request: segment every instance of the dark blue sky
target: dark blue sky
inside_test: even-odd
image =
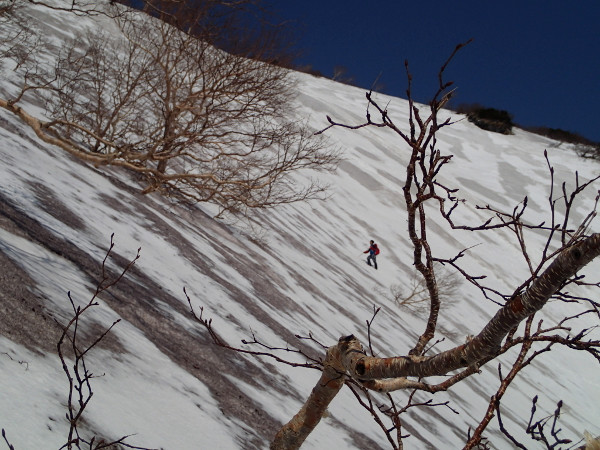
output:
[[[427,101],[437,88],[437,72],[458,43],[475,39],[458,54],[446,72],[446,80],[452,80],[458,88],[456,103],[478,103],[513,113],[515,123],[527,126],[546,126],[575,132],[600,143],[600,115],[597,110],[600,96],[600,0],[582,0],[458,1],[348,0],[268,0],[280,17],[299,27],[298,46],[304,52],[298,62],[309,65],[330,77],[335,66],[344,66],[360,87],[369,88],[379,75],[385,92],[405,98],[407,84],[403,60],[408,59],[413,77],[413,92],[417,101]]]

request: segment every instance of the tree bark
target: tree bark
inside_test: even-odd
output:
[[[322,375],[305,403],[300,410],[276,435],[270,447],[271,450],[287,450],[298,449],[320,421],[329,405],[343,386],[347,377],[340,363],[340,351],[346,351],[346,338],[341,338],[337,345],[329,348],[327,354]]]

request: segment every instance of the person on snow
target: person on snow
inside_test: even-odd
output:
[[[372,240],[370,242],[370,248],[363,252],[364,253],[369,253],[369,255],[367,258],[367,263],[370,267],[371,265],[371,260],[373,261],[373,265],[376,270],[377,266],[376,257],[379,253],[380,252],[378,247],[376,243]]]

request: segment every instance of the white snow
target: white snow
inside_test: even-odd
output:
[[[329,346],[342,335],[354,334],[366,343],[366,321],[372,317],[374,304],[382,308],[373,325],[374,347],[381,356],[404,355],[426,324],[423,315],[400,308],[385,296],[391,286],[408,283],[412,267],[402,190],[408,153],[406,145],[389,130],[372,128],[353,131],[335,128],[325,133],[333,145],[343,149],[344,160],[335,174],[298,174],[300,180],[316,176],[331,185],[330,199],[284,206],[258,214],[262,229],[255,233],[241,225],[212,222],[209,229],[197,226],[208,206],[184,212],[158,196],[137,197],[122,190],[114,179],[135,185],[126,173],[91,167],[42,142],[5,109],[0,110],[0,193],[54,234],[71,243],[100,263],[114,232],[115,253],[130,261],[141,246],[141,258],[135,266],[187,306],[182,290],[185,286],[195,305],[202,305],[221,336],[234,346],[254,332],[264,342],[281,347],[281,336],[254,313],[258,310],[293,334],[312,335]],[[127,351],[126,356],[100,348],[89,354],[89,365],[104,376],[92,380],[95,394],[84,416],[93,429],[113,438],[131,434],[129,444],[177,450],[243,448],[249,434],[269,443],[255,432],[252,425],[223,414],[212,385],[192,375],[156,346],[143,331],[124,319],[112,331]],[[526,220],[533,223],[551,220],[548,211],[549,175],[543,153],[547,148],[557,181],[573,187],[575,170],[584,181],[600,174],[599,162],[579,159],[574,151],[548,139],[519,130],[509,136],[485,132],[464,119],[438,134],[438,148],[456,155],[440,176],[440,181],[459,190],[470,206],[489,204],[509,211],[527,195],[529,204]],[[58,448],[65,442],[68,425],[64,417],[67,383],[56,355],[36,352],[0,335],[0,426],[16,449]],[[585,430],[600,435],[600,386],[597,361],[582,352],[562,351],[541,356],[520,375],[503,400],[505,425],[518,436],[529,417],[532,396],[539,394],[543,414],[552,414],[559,399],[566,401],[560,423],[564,434],[578,440]],[[406,448],[461,448],[469,427],[476,426],[498,384],[497,361],[493,361],[479,374],[435,397],[435,402],[450,399],[459,416],[442,407],[413,411],[405,421],[413,436],[405,440]],[[431,209],[430,238],[436,254],[447,258],[468,247],[473,247],[463,259],[466,270],[486,276],[493,287],[510,292],[529,274],[514,237],[509,232],[487,233],[452,232]],[[0,250],[29,274],[35,285],[28,288],[43,295],[44,304],[59,319],[70,313],[67,291],[80,303],[90,299],[96,287],[72,262],[32,241],[0,227]],[[354,124],[363,122],[366,104],[363,90],[297,72],[297,113],[317,130],[327,127],[326,114],[338,121]],[[229,380],[262,408],[262,414],[283,422],[289,420],[309,394],[319,375],[315,370],[297,369],[267,361],[277,371],[269,376],[260,358],[230,355],[232,366],[242,357],[276,383],[286,384],[288,396],[242,377]],[[330,406],[330,418],[324,419],[302,448],[357,448],[335,417],[387,449],[388,443],[374,422],[346,387]],[[482,298],[478,290],[463,283],[458,295],[441,313],[439,338],[446,338],[435,350],[451,348],[479,330],[498,308]],[[38,15],[62,38],[107,20],[39,10]],[[46,209],[32,185],[41,185],[79,218],[81,225],[69,225]],[[409,118],[406,100],[378,95],[397,125],[405,127]],[[148,212],[178,230],[179,238],[187,242],[185,254],[141,212]],[[108,327],[118,316],[102,299],[86,319]],[[372,238],[382,247],[378,272],[365,265],[363,252]],[[458,210],[456,220],[480,225],[489,215],[466,206]],[[574,224],[592,209],[596,192],[588,188],[574,212]],[[513,448],[493,420],[486,433],[495,449]],[[577,306],[554,302],[540,316],[550,323]],[[171,326],[203,331],[189,316],[167,311]],[[538,256],[546,237],[539,232],[529,233],[529,252]],[[15,89],[9,67],[3,68],[0,91],[3,96]],[[270,285],[273,298],[265,298],[256,290],[251,275]],[[232,288],[218,280],[225,280],[251,299],[253,308],[239,302]],[[277,298],[290,299],[297,308],[277,309],[272,306]],[[593,278],[600,273],[600,262],[593,262],[584,272]],[[505,374],[516,352],[501,357]],[[582,319],[588,327],[599,324],[590,317]],[[107,197],[121,205],[117,210],[107,203]],[[598,293],[581,289],[598,301]],[[600,231],[596,220],[591,230]],[[240,265],[228,264],[234,257]]]

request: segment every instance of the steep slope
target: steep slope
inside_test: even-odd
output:
[[[67,290],[80,305],[90,299],[101,276],[101,264],[113,232],[116,245],[109,267],[117,272],[141,249],[141,258],[123,280],[105,296],[88,317],[83,331],[90,334],[122,318],[103,345],[89,356],[89,366],[102,376],[92,381],[95,394],[84,422],[89,431],[113,439],[130,434],[129,443],[155,448],[182,449],[211,448],[264,448],[278,427],[295,413],[320,375],[315,371],[291,368],[266,359],[232,353],[214,346],[203,328],[191,318],[183,287],[225,340],[235,346],[253,335],[272,346],[300,346],[318,357],[323,351],[294,336],[311,334],[326,346],[353,332],[364,341],[374,305],[383,307],[371,329],[375,349],[382,357],[406,353],[424,325],[422,314],[400,308],[386,296],[391,286],[411,282],[411,247],[405,235],[406,218],[401,192],[407,153],[401,142],[387,130],[329,130],[326,136],[344,151],[344,160],[335,174],[320,176],[331,185],[331,196],[325,201],[285,206],[258,214],[256,228],[212,220],[210,206],[182,207],[156,195],[141,196],[136,180],[124,171],[92,167],[40,141],[14,116],[0,109],[0,404],[0,423],[17,449],[61,447],[65,440],[64,407],[67,387],[55,349],[59,331],[54,318],[63,324],[71,313]],[[440,148],[457,156],[442,177],[472,204],[491,204],[510,209],[528,195],[531,222],[546,221],[549,183],[543,150],[548,148],[556,179],[573,185],[575,169],[583,180],[600,174],[600,164],[582,160],[556,142],[517,130],[511,137],[488,133],[463,120],[440,134]],[[504,424],[517,434],[528,417],[532,397],[539,392],[541,408],[550,413],[559,399],[565,400],[561,425],[570,438],[579,438],[585,429],[597,434],[600,398],[597,363],[587,356],[560,351],[560,363],[548,355],[529,368],[505,398]],[[469,428],[476,425],[498,383],[497,365],[493,362],[482,373],[435,399],[439,402],[450,400],[459,415],[444,407],[415,410],[405,427],[414,436],[405,442],[408,448],[461,448]],[[453,233],[441,222],[434,225],[432,240],[439,254],[447,257],[472,246],[465,268],[487,275],[497,288],[514,288],[527,275],[527,267],[509,233],[489,234]],[[387,448],[387,441],[350,392],[346,390],[332,404],[330,413],[306,443],[305,448]],[[298,85],[297,114],[317,130],[326,126],[325,115],[356,124],[364,119],[364,91],[302,74],[294,74]],[[498,307],[481,299],[475,289],[463,283],[459,294],[442,312],[439,350],[451,347],[478,331]],[[83,18],[40,9],[35,12],[58,41],[87,27],[101,26],[103,18]],[[403,99],[381,97],[397,124],[407,123],[407,103]],[[382,246],[378,272],[366,266],[362,252],[373,238]],[[494,424],[487,433],[495,448],[512,448]],[[473,224],[483,221],[486,214],[463,207],[459,218]],[[572,305],[553,303],[543,315],[554,320]],[[582,217],[592,208],[595,192],[590,192],[575,213]],[[3,94],[16,88],[5,70],[1,88]],[[544,236],[532,235],[531,250],[541,247]],[[600,273],[598,262],[585,272]],[[37,112],[37,104],[23,106]]]

